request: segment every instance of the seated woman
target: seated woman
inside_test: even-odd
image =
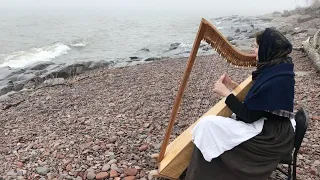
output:
[[[295,84],[292,59],[288,56],[292,50],[292,45],[282,34],[272,28],[269,28],[257,34],[256,41],[258,47],[255,50],[258,59],[257,68],[252,74],[253,84],[242,104],[230,91],[228,88],[233,89],[238,85],[225,74],[216,82],[214,91],[223,96],[227,97],[225,102],[231,111],[236,115],[235,119],[216,116],[206,116],[195,126],[192,132],[193,143],[195,144],[190,164],[187,171],[186,180],[266,180],[276,168],[281,158],[290,153],[293,148],[295,135],[294,130],[295,124],[293,111],[294,101],[294,84]]]

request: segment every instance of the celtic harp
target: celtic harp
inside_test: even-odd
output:
[[[231,45],[227,39],[223,36],[221,32],[205,19],[202,19],[192,50],[190,54],[184,74],[172,109],[167,129],[162,144],[160,152],[155,158],[158,160],[158,173],[154,176],[169,179],[178,179],[188,166],[190,161],[193,148],[191,137],[191,130],[199,120],[194,123],[169,144],[169,141],[181,102],[183,94],[189,78],[192,68],[194,64],[199,47],[202,40],[206,41],[218,53],[229,63],[236,66],[246,66],[244,67],[256,66],[256,55],[242,52]],[[207,115],[230,116],[231,112],[225,104],[223,99],[215,105],[206,113],[202,117]],[[243,100],[252,83],[251,75],[237,87],[233,92],[240,100]]]

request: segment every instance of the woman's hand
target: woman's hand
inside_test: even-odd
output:
[[[239,84],[235,83],[237,82],[232,81],[232,79],[226,74],[224,74],[219,78],[222,79],[222,83],[228,88],[232,90],[233,90],[237,87],[238,87]]]
[[[225,75],[223,75],[215,84],[215,86],[213,90],[215,92],[225,97],[226,97],[231,94],[231,92],[226,86],[223,82],[223,81],[225,77]]]
[[[219,78],[222,79],[222,82],[226,87],[230,88],[232,83],[232,81],[230,77],[226,74],[224,74]]]

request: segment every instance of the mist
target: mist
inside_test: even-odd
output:
[[[149,12],[160,13],[164,12],[189,13],[191,14],[196,13],[208,13],[222,15],[230,15],[234,14],[245,15],[255,15],[269,13],[275,11],[280,11],[293,9],[298,6],[305,6],[305,0],[270,0],[266,1],[248,0],[195,0],[197,1],[191,0],[187,1],[183,0],[133,0],[82,0],[0,0],[0,9],[13,11],[17,10],[22,11],[61,10],[79,10],[83,11],[87,10],[106,11],[121,13],[136,11],[137,12]]]

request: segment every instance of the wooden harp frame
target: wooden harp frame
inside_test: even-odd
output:
[[[169,145],[169,142],[172,131],[181,102],[185,88],[187,84],[201,41],[204,40],[213,47],[213,49],[231,64],[238,66],[244,66],[248,67],[252,66],[256,66],[256,56],[252,54],[243,53],[232,46],[226,38],[211,24],[206,19],[202,19],[191,53],[188,60],[187,66],[174,103],[169,122],[161,148],[160,153],[157,157],[158,163],[158,173],[155,177],[160,177],[168,179],[178,179],[188,166],[190,161],[193,148],[191,131],[199,120],[194,123],[173,141]],[[229,117],[232,113],[225,104],[225,97],[201,117],[209,115],[213,115]],[[251,86],[252,82],[252,78],[250,76],[236,88],[233,92],[238,99],[243,100]]]

